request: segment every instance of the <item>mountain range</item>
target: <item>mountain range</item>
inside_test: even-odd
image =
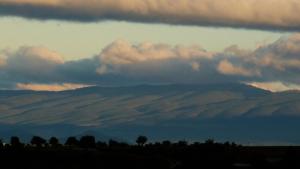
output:
[[[172,84],[168,85],[145,85],[114,87],[89,87],[75,90],[56,92],[26,91],[16,90],[0,90],[0,137],[6,139],[15,134],[26,140],[33,135],[39,135],[44,137],[57,136],[63,139],[70,135],[79,136],[85,134],[95,135],[97,138],[105,140],[112,138],[133,142],[138,135],[147,135],[151,141],[168,139],[175,140],[202,141],[211,138],[222,141],[234,141],[245,144],[300,144],[300,130],[300,93],[296,91],[291,91],[274,93],[243,84],[201,84],[197,85],[181,84]]]

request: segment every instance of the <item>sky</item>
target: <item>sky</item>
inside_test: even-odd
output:
[[[300,9],[300,1],[294,0],[147,0],[0,0],[0,89],[56,90],[62,90],[95,85],[125,85],[145,83],[244,83],[275,92],[300,88],[300,80],[298,76],[300,67],[300,36],[297,32],[300,28],[300,17],[296,14]]]
[[[105,46],[118,39],[124,39],[134,43],[149,41],[155,43],[164,43],[172,45],[182,44],[187,45],[192,45],[197,44],[202,46],[209,51],[222,51],[230,45],[239,44],[242,48],[253,49],[258,45],[262,43],[268,43],[273,42],[288,32],[273,32],[256,30],[252,30],[225,28],[212,27],[194,26],[187,26],[159,24],[134,23],[118,21],[111,21],[86,23],[50,20],[52,21],[41,21],[24,19],[16,17],[1,17],[0,22],[1,30],[0,34],[2,43],[0,45],[1,50],[9,48],[14,49],[24,46],[43,46],[60,52],[66,60],[71,60],[89,57],[100,52]]]

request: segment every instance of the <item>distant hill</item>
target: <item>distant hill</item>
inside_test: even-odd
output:
[[[209,137],[222,140],[227,139],[233,139],[243,142],[265,142],[300,143],[300,136],[296,131],[300,129],[299,119],[300,111],[300,92],[292,92],[273,93],[242,84],[220,84],[216,85],[145,85],[121,87],[92,87],[69,91],[57,92],[11,91],[0,91],[0,123],[4,126],[16,126],[15,133],[21,132],[48,136],[57,133],[60,137],[72,135],[79,135],[88,131],[92,133],[99,133],[99,136],[111,136],[131,140],[139,134],[148,134],[153,139],[159,140],[166,138],[198,140]],[[14,131],[5,130],[0,132],[5,138],[9,134],[14,135]]]

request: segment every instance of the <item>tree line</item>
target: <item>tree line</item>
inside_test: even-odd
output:
[[[136,139],[135,144],[131,144],[124,142],[111,139],[108,142],[96,140],[94,136],[86,135],[88,136],[83,136],[79,139],[76,137],[68,137],[64,143],[61,143],[57,137],[52,137],[48,140],[43,138],[39,136],[33,136],[29,143],[24,143],[16,136],[11,137],[9,143],[4,143],[0,138],[0,148],[9,147],[17,148],[32,147],[42,148],[43,147],[50,147],[57,148],[61,147],[78,148],[94,148],[125,147],[135,146],[142,147],[149,147],[153,146],[160,147],[175,147],[198,146],[203,145],[207,146],[211,145],[220,146],[220,145],[230,147],[234,147],[241,146],[234,143],[235,142],[216,143],[213,139],[209,139],[202,143],[196,142],[190,144],[186,141],[170,142],[172,141],[167,140],[159,142],[148,143],[148,138],[145,136],[138,136]]]
[[[69,137],[61,141],[56,137],[52,137],[47,139],[34,135],[28,143],[21,142],[19,138],[15,136],[10,138],[9,143],[5,144],[1,141],[0,144],[0,168],[14,169],[25,168],[36,169],[40,168],[47,169],[51,169],[55,168],[62,169],[100,168],[145,169],[159,169],[214,168],[300,168],[299,158],[300,156],[300,147],[284,147],[244,146],[238,145],[233,142],[218,143],[211,139],[201,142],[188,142],[183,140],[174,142],[168,140],[157,142],[150,142],[146,136],[138,136],[133,144],[128,143],[112,139],[105,141],[98,140],[93,136],[88,135],[80,137]]]

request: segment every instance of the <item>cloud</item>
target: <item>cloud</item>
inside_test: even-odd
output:
[[[17,83],[26,84],[85,84],[87,83],[92,84],[97,81],[96,68],[99,66],[96,59],[91,58],[74,61],[68,61],[67,63],[62,55],[52,50],[48,49],[44,47],[37,47],[25,46],[15,50],[4,50],[0,53],[1,57],[0,57],[6,65],[1,67],[0,72],[0,88],[9,88],[9,83],[12,89]]]
[[[258,87],[276,91],[286,90],[300,84],[299,74],[300,74],[300,34],[291,34],[293,35],[283,37],[272,43],[260,46],[257,49],[251,50],[240,49],[237,45],[230,46],[222,52],[218,53],[207,51],[199,46],[185,46],[181,45],[173,46],[165,44],[154,44],[149,42],[133,44],[123,40],[118,40],[110,44],[96,55],[84,59],[71,61],[64,61],[63,56],[56,52],[43,47],[22,47],[14,51],[8,50],[1,52],[0,57],[3,64],[0,69],[0,88],[13,88],[18,84],[28,84],[24,86],[42,85],[51,86],[66,84],[83,84],[104,85],[108,86],[113,85],[155,84],[183,83],[196,84],[236,83],[247,82]],[[279,85],[281,89],[277,89]]]
[[[4,16],[18,16],[43,20],[48,19],[53,19],[79,21],[90,22],[108,20],[116,20],[151,23],[162,23],[180,25],[222,26],[230,27],[247,28],[278,30],[299,30],[300,26],[300,16],[296,14],[300,11],[300,2],[297,0],[212,0],[0,0],[0,14]]]
[[[51,74],[56,69],[58,65],[60,65],[64,64],[64,62],[63,57],[59,54],[44,47],[22,47],[15,51],[7,51],[2,52],[2,55],[6,58],[4,62],[5,63],[5,70],[4,70],[7,74],[11,74],[15,76],[16,78],[19,77],[15,75],[18,75],[22,76],[22,78],[32,78],[42,76],[40,75],[46,76]]]
[[[157,60],[163,60],[175,58],[182,59],[205,58],[212,58],[214,54],[208,52],[199,46],[193,46],[187,47],[179,45],[175,47],[170,46],[166,44],[154,44],[147,42],[135,45],[123,40],[117,40],[104,49],[99,56],[103,63],[112,64],[117,64],[121,65],[130,64],[141,62]]]
[[[147,62],[159,62],[169,60],[174,60],[191,61],[197,59],[210,59],[214,56],[212,52],[208,52],[199,46],[193,46],[187,47],[178,45],[174,47],[164,44],[153,44],[148,42],[135,45],[129,43],[129,42],[122,40],[117,40],[104,49],[98,56],[101,66],[97,70],[98,73],[101,74],[107,73],[109,67],[116,68],[128,65],[141,64]],[[192,69],[198,71],[200,67],[198,62],[193,61],[191,64]]]
[[[291,34],[293,35],[283,37],[271,44],[262,46],[252,51],[248,51],[240,52],[238,48],[238,50],[231,50],[231,53],[228,58],[231,61],[239,65],[248,69],[253,70],[260,72],[261,77],[266,81],[282,81],[292,83],[300,83],[300,79],[297,77],[300,72],[300,34]]]
[[[49,69],[56,65],[62,64],[65,62],[64,61],[63,57],[59,54],[44,47],[22,47],[15,51],[11,52],[7,51],[3,54],[6,55],[7,60],[6,61],[8,65],[9,66],[14,67],[18,67],[19,69],[30,70],[28,69],[37,70],[42,70],[41,68],[45,69]],[[13,65],[16,64],[18,65]]]
[[[0,69],[6,65],[6,60],[2,58],[0,58]]]
[[[238,66],[235,66],[227,60],[222,60],[219,64],[217,68],[218,71],[223,74],[228,75],[233,75],[250,76],[256,76],[261,74],[257,71],[248,70],[248,69]]]
[[[300,90],[300,84],[290,84],[277,81],[278,82],[251,82],[245,83],[251,86],[259,88],[273,92],[279,92],[291,90]]]
[[[192,62],[190,63],[193,70],[195,71],[199,71],[200,69],[200,64],[199,63],[194,61],[195,62]]]
[[[287,69],[295,68],[296,69],[300,69],[300,34],[293,34],[293,35],[286,37],[284,37],[280,39],[274,43],[257,49],[250,57],[254,63],[262,67],[270,67],[276,69],[280,71],[284,71]]]
[[[16,86],[17,89],[26,90],[43,91],[57,91],[72,90],[80,88],[89,87],[92,85],[78,84],[65,83],[61,84],[29,84],[17,83]]]

